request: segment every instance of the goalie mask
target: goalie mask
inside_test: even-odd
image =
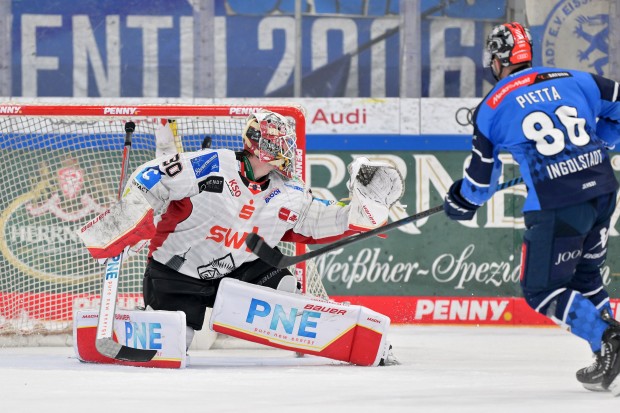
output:
[[[494,58],[498,59],[502,67],[524,63],[531,63],[532,59],[532,39],[528,29],[523,27],[521,24],[514,22],[496,26],[487,37],[483,60],[484,67],[492,67],[492,62]],[[494,70],[494,75],[497,76]]]
[[[283,116],[270,111],[260,111],[249,116],[243,133],[244,149],[256,156],[261,162],[265,162],[275,166],[277,171],[288,178],[292,178],[295,174],[296,137],[291,122]]]

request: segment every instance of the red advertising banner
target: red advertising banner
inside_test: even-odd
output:
[[[393,324],[419,324],[430,325],[434,324],[449,325],[493,325],[524,326],[555,325],[552,321],[530,308],[523,298],[515,297],[425,297],[403,296],[340,296],[331,298],[341,302],[348,302],[352,304],[361,305],[388,316]],[[612,299],[611,304],[615,315],[620,304],[620,300]]]
[[[496,325],[521,326],[554,325],[550,320],[531,309],[521,297],[445,297],[405,296],[337,296],[331,298],[337,302],[345,302],[366,307],[389,317],[394,324],[449,325]],[[42,321],[50,320],[59,321],[67,321],[72,319],[73,311],[77,309],[98,308],[100,296],[87,294],[70,294],[0,293],[0,319],[9,320],[26,317],[31,320]],[[119,294],[117,308],[132,309],[142,304],[141,294]],[[22,304],[19,312],[6,304],[17,300]],[[612,298],[611,303],[615,315],[620,305],[620,300]],[[41,302],[54,303],[54,305],[40,306]]]

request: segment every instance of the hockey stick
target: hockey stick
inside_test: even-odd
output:
[[[393,229],[437,213],[443,210],[443,204],[426,210],[372,230],[341,239],[335,242],[320,248],[301,255],[293,256],[284,255],[279,251],[271,247],[256,233],[250,233],[246,239],[246,245],[261,259],[271,266],[279,268],[285,268],[338,249],[345,246],[371,237],[380,235]],[[518,177],[506,182],[502,183],[497,186],[498,191],[509,188],[523,182],[523,177]]]
[[[137,349],[125,346],[118,343],[113,340],[113,329],[115,317],[116,302],[118,289],[118,279],[121,269],[124,256],[124,252],[121,252],[118,256],[109,258],[106,263],[105,275],[102,288],[95,344],[98,352],[107,357],[125,361],[142,362],[150,361],[158,351],[155,350]],[[118,195],[119,201],[122,197],[122,193],[126,182],[127,176],[132,135],[135,129],[135,125],[132,121],[125,124],[125,138]]]

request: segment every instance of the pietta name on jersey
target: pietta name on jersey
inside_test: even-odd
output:
[[[528,193],[523,210],[526,211],[560,207],[587,200],[615,190],[617,186],[606,147],[618,140],[618,134],[612,126],[607,133],[599,127],[599,121],[608,117],[614,117],[618,86],[616,82],[580,71],[535,67],[522,70],[500,80],[478,107],[474,116],[474,133],[472,159],[466,170],[466,179],[461,190],[464,197],[479,206],[492,197],[500,166],[499,151],[509,151],[519,165]]]

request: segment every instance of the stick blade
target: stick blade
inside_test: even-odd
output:
[[[124,361],[139,362],[146,362],[151,361],[157,352],[156,350],[138,349],[124,346],[114,341],[110,338],[102,338],[100,339],[96,339],[95,343],[97,351],[104,356]]]
[[[277,250],[269,246],[258,234],[254,233],[250,233],[247,237],[245,242],[248,247],[256,255],[265,262],[271,266],[279,268],[283,268],[288,267],[282,263],[283,254]]]

